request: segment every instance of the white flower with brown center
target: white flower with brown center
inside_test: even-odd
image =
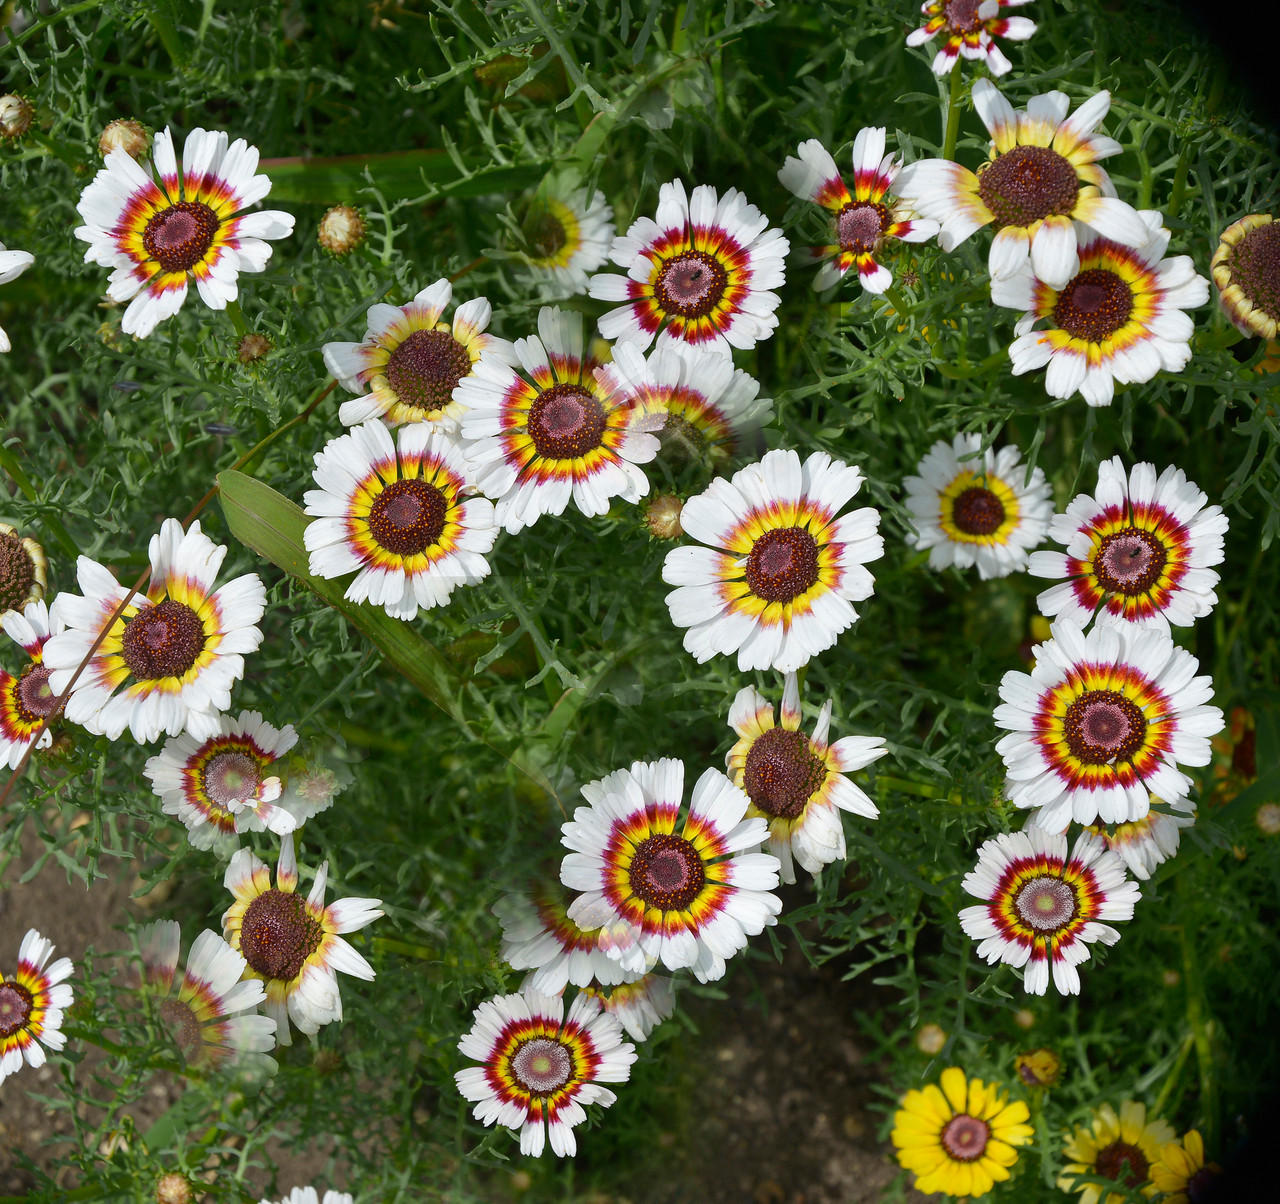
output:
[[[17,970],[8,976],[0,970],[0,1083],[20,1069],[24,1062],[34,1068],[44,1066],[46,1059],[45,1047],[60,1052],[66,1040],[62,1027],[65,1012],[73,1003],[73,992],[66,980],[72,973],[73,963],[65,957],[47,965],[55,947],[33,928],[26,933],[19,950]]]
[[[8,250],[0,242],[0,286],[15,279],[34,263],[34,256],[26,251]],[[11,342],[4,329],[0,326],[0,353],[10,352]]]
[[[781,881],[796,882],[793,860],[815,877],[826,864],[846,858],[846,845],[841,810],[875,820],[879,808],[844,774],[864,767],[887,752],[884,738],[851,736],[827,743],[833,704],[829,698],[821,709],[811,737],[799,731],[801,716],[797,675],[786,673],[779,725],[775,725],[773,707],[750,685],[738,691],[728,721],[739,737],[725,759],[734,782],[751,800],[748,816],[762,816],[768,824],[768,849],[781,863]]]
[[[111,150],[93,181],[85,188],[77,207],[86,224],[74,230],[75,236],[89,244],[84,260],[113,268],[107,295],[116,302],[130,301],[122,322],[123,333],[145,337],[182,307],[192,280],[204,304],[219,311],[238,298],[238,274],[263,272],[273,251],[266,240],[286,238],[293,230],[295,217],[282,211],[247,212],[270,192],[271,180],[257,173],[259,151],[241,138],[229,144],[227,133],[194,129],[185,140],[181,170],[168,128],[155,136],[152,161],[137,162],[122,148]]]
[[[921,45],[941,35],[942,43],[932,63],[932,72],[940,78],[954,70],[961,57],[973,60],[984,60],[991,74],[997,77],[1011,71],[1012,65],[993,39],[1001,37],[1011,40],[1027,40],[1036,30],[1036,24],[1025,17],[1004,15],[1007,8],[1027,4],[1030,0],[925,0],[920,11],[927,17],[925,24],[907,36],[906,43],[909,47]]]
[[[1271,214],[1251,214],[1235,222],[1224,231],[1211,262],[1211,274],[1219,291],[1221,307],[1237,328],[1247,336],[1275,339],[1280,318],[1280,225]]]
[[[632,1039],[639,1042],[647,1040],[655,1027],[673,1015],[675,1008],[674,980],[670,977],[651,972],[640,978],[611,987],[588,986],[584,992],[600,1001],[605,1011],[615,1016]]]
[[[590,192],[578,186],[578,176],[570,171],[560,171],[548,178],[531,201],[522,224],[527,272],[543,300],[557,301],[588,292],[588,275],[606,262],[615,233],[612,209],[601,191]]]
[[[1190,814],[1175,814],[1153,811],[1141,819],[1108,827],[1102,824],[1086,825],[1086,829],[1103,840],[1107,848],[1121,857],[1134,875],[1141,880],[1148,880],[1157,867],[1177,854],[1181,830],[1193,825],[1195,821],[1194,805],[1183,800],[1182,806],[1190,810]],[[1163,801],[1153,797],[1152,803]]]
[[[15,770],[59,698],[49,684],[50,671],[43,661],[43,650],[51,635],[63,630],[60,620],[51,617],[44,601],[30,602],[22,612],[7,611],[0,620],[6,634],[28,654],[28,662],[15,674],[0,668],[0,762]],[[38,746],[46,749],[52,742],[52,732],[46,729]]]
[[[30,604],[43,599],[46,590],[48,562],[40,544],[30,537],[20,536],[15,528],[5,523],[0,523],[0,614],[21,613]]]
[[[326,367],[348,391],[360,395],[340,406],[339,417],[343,425],[354,426],[378,417],[393,427],[408,423],[423,423],[455,436],[464,405],[452,399],[459,382],[470,375],[482,354],[505,364],[514,361],[512,344],[487,332],[492,306],[483,296],[457,305],[451,322],[441,320],[452,299],[452,284],[443,277],[418,293],[410,303],[398,307],[380,303],[368,309],[366,334],[361,342],[330,342],[322,348]]]
[[[50,610],[66,627],[46,643],[42,659],[50,669],[49,684],[55,694],[62,694],[81,662],[88,662],[76,681],[65,709],[66,718],[114,741],[128,727],[139,744],[186,731],[200,740],[217,732],[220,713],[230,708],[230,686],[244,674],[244,655],[257,649],[263,637],[257,625],[265,608],[265,588],[256,573],[245,574],[215,589],[214,583],[227,550],[204,535],[197,520],[185,534],[177,519],[167,519],[150,543],[151,576],[145,594],[135,594],[113,624],[110,618],[128,592],[102,564],[81,555],[76,566],[81,595],[60,593]],[[108,624],[105,637],[91,655],[93,643]]]

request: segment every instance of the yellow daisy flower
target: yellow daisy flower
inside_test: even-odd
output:
[[[1223,1170],[1218,1164],[1206,1161],[1203,1141],[1199,1132],[1193,1129],[1187,1132],[1179,1142],[1168,1143],[1162,1148],[1159,1159],[1151,1168],[1152,1185],[1166,1195],[1160,1204],[1194,1204],[1209,1197],[1215,1181]]]
[[[1075,1184],[1075,1175],[1094,1175],[1115,1181],[1148,1197],[1153,1196],[1157,1188],[1151,1181],[1151,1168],[1166,1144],[1175,1140],[1175,1130],[1162,1119],[1147,1120],[1145,1104],[1125,1100],[1118,1115],[1108,1103],[1095,1111],[1089,1128],[1078,1127],[1064,1145],[1066,1165],[1057,1185],[1064,1191],[1078,1190],[1081,1194],[1080,1204],[1099,1204],[1104,1190],[1093,1184]],[[1124,1204],[1124,1195],[1108,1192],[1101,1204]]]

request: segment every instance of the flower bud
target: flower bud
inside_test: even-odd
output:
[[[339,205],[331,208],[325,213],[319,224],[317,236],[321,247],[334,256],[344,256],[353,251],[364,242],[367,232],[366,224],[360,211],[348,205]]]
[[[1029,1029],[1034,1026],[1036,1019],[1034,1013],[1028,1009],[1023,1008],[1015,1012],[1013,1018],[1015,1023],[1020,1027],[1024,1029]]]
[[[246,365],[263,358],[272,348],[270,340],[260,334],[247,334],[241,339],[238,350],[238,359],[241,364]]]
[[[917,1031],[915,1041],[917,1048],[922,1052],[929,1055],[936,1055],[944,1048],[947,1037],[946,1031],[936,1024],[929,1023],[920,1027]]]
[[[659,494],[651,498],[643,507],[643,515],[645,524],[652,538],[671,540],[678,538],[684,533],[680,520],[683,504],[679,497],[668,494]]]
[[[1059,1056],[1050,1049],[1039,1048],[1016,1056],[1015,1067],[1019,1076],[1028,1086],[1051,1087],[1059,1081],[1061,1070],[1061,1062]]]
[[[1262,835],[1273,836],[1280,834],[1280,804],[1272,802],[1260,805],[1255,814],[1255,823]]]
[[[0,137],[8,139],[16,139],[22,136],[30,127],[34,111],[30,103],[23,98],[15,95],[0,95]]]
[[[104,158],[114,150],[120,149],[136,160],[145,155],[150,147],[151,138],[146,128],[135,119],[114,119],[103,130],[99,139],[99,151]]]
[[[190,1183],[184,1175],[174,1172],[170,1172],[161,1176],[156,1182],[154,1194],[156,1204],[190,1204],[193,1197]]]

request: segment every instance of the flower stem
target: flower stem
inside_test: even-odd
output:
[[[226,305],[226,312],[238,336],[243,339],[247,333],[247,326],[240,307],[238,301],[232,300]]]
[[[947,108],[943,150],[943,158],[953,161],[958,137],[960,110],[959,104],[962,85],[960,66],[958,62],[951,73],[950,100]]]

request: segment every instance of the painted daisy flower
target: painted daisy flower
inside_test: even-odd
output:
[[[303,1034],[314,1035],[320,1026],[342,1018],[342,1004],[336,975],[338,971],[371,981],[376,975],[371,965],[341,934],[357,931],[383,915],[378,898],[348,898],[324,905],[328,862],[321,864],[306,900],[296,893],[298,872],[292,833],[283,836],[273,888],[269,868],[248,849],[239,849],[229,864],[223,882],[236,899],[222,917],[225,939],[247,960],[246,976],[264,980],[266,993],[262,1009],[276,1021],[278,1045],[291,1045],[290,1019]]]
[[[860,130],[854,141],[852,156],[854,188],[851,195],[830,154],[816,138],[800,143],[796,157],[788,157],[778,175],[780,183],[792,193],[829,211],[835,243],[807,248],[803,255],[810,260],[823,262],[812,283],[816,290],[824,290],[840,281],[850,269],[856,267],[858,281],[866,291],[881,295],[892,283],[892,273],[878,262],[877,255],[884,249],[887,239],[921,243],[939,233],[939,223],[916,217],[908,207],[888,195],[901,168],[901,160],[885,153],[885,128],[871,127]]]
[[[917,466],[920,475],[905,477],[906,503],[918,533],[908,539],[916,549],[930,549],[929,567],[938,570],[954,565],[964,570],[976,565],[982,580],[1006,576],[1027,567],[1028,552],[1045,539],[1053,513],[1050,487],[1040,467],[1033,470],[1029,484],[1019,448],[1011,445],[996,451],[990,448],[978,459],[983,440],[978,434],[957,434],[952,441],[938,440]]]
[[[770,336],[777,324],[778,295],[771,291],[783,284],[789,242],[737,189],[729,189],[721,198],[710,184],[697,186],[690,197],[680,179],[661,185],[655,219],[641,218],[613,241],[609,257],[628,272],[625,276],[605,272],[590,279],[589,295],[595,299],[625,303],[602,316],[598,324],[603,337],[647,348],[661,329],[661,340],[704,345],[729,356],[733,348],[749,349]]]
[[[870,506],[839,515],[864,481],[860,470],[816,451],[802,463],[794,450],[778,449],[736,473],[731,481],[717,477],[705,492],[687,500],[680,517],[685,532],[706,546],[672,548],[663,564],[663,581],[678,587],[666,596],[674,625],[687,628],[683,645],[701,664],[715,655],[737,652],[739,669],[797,670],[813,656],[829,648],[858,617],[852,603],[871,597],[875,579],[862,565],[883,555],[883,539],[878,532],[879,513]]]
[[[943,1071],[938,1083],[906,1092],[896,1113],[891,1137],[899,1163],[915,1175],[917,1191],[968,1197],[984,1195],[998,1182],[1007,1180],[1018,1155],[1015,1147],[1029,1143],[1034,1133],[1024,1101],[1009,1101],[1007,1094],[998,1084],[967,1078],[962,1070],[952,1066]]]
[[[606,262],[615,233],[612,209],[601,191],[590,192],[577,186],[578,176],[569,172],[560,172],[550,177],[530,202],[522,227],[526,250],[527,273],[545,300],[561,300],[587,292],[589,275]]]
[[[619,1020],[603,1011],[598,1000],[579,993],[565,1018],[564,1001],[526,986],[521,993],[496,997],[479,1004],[472,1029],[458,1042],[460,1053],[483,1064],[454,1073],[461,1096],[477,1105],[472,1112],[486,1127],[496,1122],[520,1133],[520,1153],[536,1157],[542,1155],[549,1131],[551,1148],[558,1156],[573,1156],[577,1147],[572,1128],[586,1119],[585,1105],[598,1103],[606,1108],[616,1101],[615,1093],[598,1084],[626,1082],[636,1055],[634,1044],[623,1041]]]
[[[1076,270],[1077,220],[1116,243],[1139,248],[1150,240],[1148,228],[1136,211],[1116,197],[1114,187],[1098,160],[1120,152],[1120,143],[1093,132],[1109,111],[1110,92],[1096,93],[1068,119],[1069,98],[1058,90],[1031,98],[1025,111],[1016,111],[988,80],[978,79],[971,90],[974,105],[992,137],[991,159],[978,174],[946,159],[922,160],[903,169],[897,180],[898,195],[925,216],[941,222],[939,244],[949,252],[983,226],[994,223],[997,231],[990,253],[989,270],[994,280],[1006,279],[1029,261],[1036,278],[1061,290]]]
[[[311,574],[328,579],[356,573],[343,595],[352,602],[380,605],[393,617],[411,621],[420,610],[446,604],[455,586],[476,584],[491,572],[486,558],[498,535],[492,502],[471,495],[474,480],[461,451],[445,433],[420,423],[401,427],[394,438],[382,421],[371,420],[330,441],[315,457],[314,479],[319,488],[305,492],[305,512],[315,518],[303,533]]]
[[[586,987],[585,993],[598,999],[606,1011],[617,1018],[629,1036],[639,1042],[646,1041],[656,1026],[674,1014],[675,1004],[674,980],[652,972],[634,981],[604,989]]]
[[[1210,265],[1222,308],[1233,323],[1244,335],[1275,339],[1280,318],[1280,226],[1270,214],[1251,214],[1232,224],[1223,233]]]
[[[158,1017],[177,1045],[186,1064],[194,1068],[219,1068],[241,1054],[264,1054],[275,1046],[276,1020],[250,1012],[266,998],[263,983],[255,978],[242,979],[246,960],[213,931],[203,930],[192,944],[182,976],[177,975],[181,935],[177,921],[157,921],[138,930],[138,940],[143,970],[142,991],[157,998]],[[274,1074],[275,1060],[263,1059]]]
[[[45,602],[30,602],[20,614],[15,609],[4,613],[0,621],[6,634],[28,654],[29,661],[15,676],[0,667],[0,763],[16,770],[46,718],[54,708],[59,696],[49,686],[50,671],[43,661],[43,649],[50,636],[62,630],[60,618],[51,617]],[[52,742],[52,731],[45,730],[38,747],[47,748]]]
[[[1208,566],[1222,563],[1228,519],[1219,505],[1206,506],[1207,496],[1179,469],[1170,465],[1157,477],[1154,466],[1143,462],[1127,472],[1119,455],[1100,464],[1097,496],[1080,494],[1050,523],[1049,537],[1066,547],[1066,553],[1043,551],[1030,556],[1029,573],[1062,582],[1039,595],[1036,602],[1044,615],[1068,618],[1083,627],[1096,616],[1099,625],[1149,627],[1168,632],[1171,625],[1186,626],[1210,613],[1217,600],[1218,573]]]
[[[29,537],[20,536],[15,528],[5,523],[0,523],[0,613],[23,611],[27,605],[43,598],[47,584],[47,560],[41,545]]]
[[[349,1193],[326,1190],[322,1198],[318,1196],[317,1189],[312,1186],[295,1187],[277,1204],[354,1204],[354,1197]],[[276,1204],[264,1198],[258,1204]]]
[[[55,945],[31,928],[21,942],[17,970],[9,977],[0,971],[0,1083],[20,1069],[24,1061],[35,1069],[46,1062],[45,1048],[58,1051],[64,1048],[66,1038],[61,1029],[65,1011],[72,1005],[73,991],[66,981],[73,971],[72,961],[65,957],[47,965]]]
[[[455,436],[463,406],[451,399],[458,382],[470,374],[483,352],[502,362],[511,362],[513,350],[509,342],[486,333],[491,316],[491,305],[484,296],[457,305],[451,324],[440,319],[452,299],[452,284],[443,277],[419,292],[409,304],[400,307],[377,303],[368,310],[366,334],[361,342],[333,342],[323,345],[325,367],[348,391],[361,395],[341,405],[338,416],[343,425],[354,426],[378,417],[393,427],[408,423],[426,423]]]
[[[662,422],[659,438],[663,455],[675,461],[709,462],[717,468],[742,455],[759,455],[763,449],[762,429],[773,417],[773,400],[759,397],[759,383],[747,373],[734,367],[729,359],[705,349],[678,344],[657,347],[647,355],[633,344],[618,344],[613,350],[613,360],[599,369],[601,386],[632,401],[638,421],[650,416]]]
[[[561,863],[561,882],[584,893],[567,910],[579,925],[601,927],[600,945],[632,975],[643,974],[659,961],[671,970],[689,967],[702,983],[723,977],[726,959],[746,946],[748,938],[775,924],[782,902],[770,892],[778,885],[778,858],[751,851],[767,838],[764,819],[744,817],[750,801],[722,772],[708,768],[695,783],[691,804],[679,835],[676,831],[683,792],[684,766],[670,758],[648,763],[640,762],[581,787],[589,806],[576,808],[573,819],[562,826],[563,842],[571,851]]]
[[[266,773],[297,741],[297,735],[291,724],[277,730],[256,711],[242,711],[238,718],[219,717],[217,733],[201,741],[184,734],[167,741],[159,754],[147,760],[144,770],[155,793],[161,797],[163,813],[177,816],[188,829],[188,839],[195,848],[234,847],[240,832],[269,830],[282,835],[299,827],[297,817],[278,803],[282,790],[280,777]]]
[[[821,709],[811,737],[800,731],[801,715],[797,675],[790,671],[786,675],[780,713],[781,726],[775,725],[774,708],[750,685],[740,690],[733,703],[728,722],[739,738],[726,755],[726,763],[735,783],[751,800],[748,817],[762,816],[768,823],[768,850],[780,860],[782,882],[796,882],[793,860],[810,874],[819,875],[823,866],[847,856],[841,809],[875,820],[880,812],[867,795],[843,774],[864,767],[887,752],[884,738],[851,736],[827,743],[833,704],[829,698]]]
[[[1163,1147],[1177,1138],[1174,1129],[1163,1119],[1148,1120],[1145,1106],[1142,1102],[1126,1101],[1121,1104],[1119,1116],[1108,1103],[1094,1111],[1089,1128],[1078,1127],[1064,1145],[1063,1152],[1066,1164],[1057,1186],[1065,1192],[1079,1191],[1082,1204],[1124,1204],[1125,1196],[1091,1184],[1074,1184],[1074,1175],[1093,1175],[1114,1181],[1130,1191],[1138,1190],[1145,1197],[1154,1196],[1156,1189],[1150,1180],[1151,1168],[1158,1158]]]
[[[906,44],[911,47],[922,45],[942,33],[943,42],[932,63],[932,72],[940,78],[953,70],[961,58],[984,59],[992,75],[999,76],[1011,70],[1012,64],[993,40],[998,37],[1014,40],[1028,40],[1036,30],[1036,24],[1023,16],[1003,16],[1004,9],[1025,4],[1030,0],[927,0],[920,8],[927,19],[922,26],[907,36]]]
[[[7,250],[0,242],[0,286],[15,279],[34,263],[34,256],[27,251]],[[11,342],[4,329],[0,326],[0,353],[8,353],[11,348]]]
[[[1152,811],[1142,819],[1109,827],[1101,824],[1086,825],[1087,831],[1101,838],[1109,850],[1120,856],[1135,876],[1141,880],[1148,880],[1159,865],[1176,855],[1179,847],[1181,830],[1195,824],[1195,814],[1193,809],[1190,814],[1174,814]],[[1152,802],[1163,801],[1153,797]]]
[[[1170,236],[1158,212],[1145,210],[1137,214],[1149,229],[1146,241],[1136,247],[1122,245],[1082,226],[1069,273],[1061,288],[1052,287],[1024,264],[1004,279],[992,280],[992,302],[1022,312],[1009,352],[1014,376],[1048,366],[1044,385],[1049,396],[1066,399],[1078,391],[1090,406],[1109,406],[1113,399],[1115,383],[1144,383],[1162,371],[1180,371],[1191,359],[1192,320],[1184,311],[1204,304],[1208,298],[1208,281],[1195,273],[1193,260],[1185,255],[1163,258]],[[1033,329],[1043,319],[1047,327]]]
[[[461,430],[464,451],[475,474],[478,488],[496,502],[496,523],[515,534],[545,514],[562,515],[571,498],[586,516],[607,514],[612,496],[634,504],[649,490],[646,476],[637,465],[652,460],[659,444],[638,418],[633,404],[596,373],[602,362],[584,348],[582,314],[543,306],[538,317],[538,335],[515,341],[515,353],[523,372],[485,357],[458,387],[458,400],[466,407]]]
[[[514,970],[532,970],[527,980],[536,990],[548,995],[559,995],[569,982],[582,989],[595,980],[605,985],[621,984],[629,977],[618,961],[612,959],[600,948],[597,929],[583,929],[567,914],[567,903],[558,883],[545,883],[528,895],[506,894],[492,908],[503,930],[501,956]]]
[[[997,743],[1010,777],[1010,799],[1019,807],[1040,808],[1035,822],[1050,832],[1063,832],[1073,818],[1079,824],[1132,822],[1147,816],[1151,794],[1177,808],[1193,783],[1176,765],[1208,765],[1212,755],[1209,739],[1225,725],[1221,709],[1206,705],[1213,694],[1209,676],[1195,677],[1199,662],[1160,631],[1095,627],[1086,634],[1066,619],[1051,626],[1052,639],[1034,648],[1035,665],[1030,675],[1011,670],[1002,679],[995,723],[1010,732]]]
[[[1189,1131],[1179,1140],[1168,1143],[1162,1147],[1159,1158],[1150,1168],[1151,1181],[1156,1190],[1165,1193],[1160,1204],[1198,1204],[1217,1196],[1217,1181],[1222,1172],[1221,1165],[1206,1160],[1204,1144],[1200,1133],[1194,1129]]]
[[[230,687],[244,672],[244,655],[257,649],[263,637],[257,625],[265,608],[265,587],[256,573],[244,574],[214,590],[215,579],[228,549],[205,536],[196,520],[184,534],[180,521],[167,518],[149,544],[151,576],[145,595],[135,593],[90,658],[89,649],[127,592],[104,566],[83,555],[77,561],[77,580],[83,595],[61,593],[51,608],[67,629],[49,638],[42,657],[50,670],[49,687],[61,695],[80,664],[88,658],[64,710],[68,720],[115,741],[127,726],[140,744],[186,731],[199,740],[218,732],[219,714],[230,708]]]
[[[963,889],[984,902],[959,911],[962,930],[979,944],[977,953],[991,965],[999,961],[1024,970],[1024,990],[1034,995],[1046,994],[1050,980],[1063,995],[1080,993],[1080,979],[1076,966],[1090,957],[1090,943],[1116,944],[1121,934],[1103,921],[1131,919],[1140,892],[1137,884],[1127,879],[1124,863],[1096,835],[1081,833],[1068,856],[1067,838],[1030,824],[1023,832],[1003,833],[982,843],[976,868],[963,878]]]
[[[92,182],[86,187],[76,208],[86,223],[73,232],[89,245],[84,261],[113,268],[107,295],[116,302],[131,300],[122,322],[123,333],[144,337],[182,308],[192,279],[203,302],[219,311],[237,298],[239,272],[263,272],[273,250],[266,241],[287,237],[293,230],[295,217],[282,211],[245,212],[270,192],[271,180],[257,173],[259,151],[240,138],[229,145],[227,133],[194,129],[185,140],[180,171],[172,136],[168,128],[154,137],[153,162],[137,162],[121,149],[112,150]]]

